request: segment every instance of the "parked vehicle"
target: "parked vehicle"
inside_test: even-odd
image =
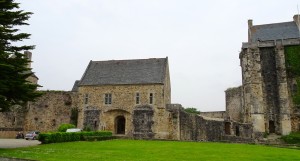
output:
[[[25,135],[25,139],[27,140],[31,139],[29,140],[33,140],[37,139],[40,132],[38,131],[32,131],[30,132]]]
[[[70,128],[72,129],[67,129],[66,132],[81,132],[83,130],[76,128]]]
[[[24,134],[22,132],[18,132],[16,135],[16,139],[24,139]]]

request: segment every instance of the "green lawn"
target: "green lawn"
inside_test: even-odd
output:
[[[9,149],[0,149],[0,156],[22,158],[46,161],[96,161],[101,160],[114,161],[112,160],[121,161],[131,161],[135,160],[144,161],[162,161],[171,160],[178,161],[184,160],[188,161],[195,160],[203,160],[222,161],[226,160],[231,161],[257,161],[261,160],[280,161],[300,160],[300,151],[293,149],[277,148],[258,145],[236,144],[217,143],[189,142],[163,141],[128,140],[108,140],[110,141],[88,142],[74,142],[64,143],[48,144],[25,148]]]

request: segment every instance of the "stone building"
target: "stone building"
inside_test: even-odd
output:
[[[226,99],[226,111],[203,112],[199,115],[186,113],[180,104],[171,104],[171,89],[168,58],[161,58],[126,60],[90,61],[81,79],[75,82],[72,91],[44,91],[44,95],[35,102],[29,103],[28,110],[21,112],[17,111],[4,113],[0,113],[0,137],[11,137],[17,131],[39,130],[42,132],[55,131],[61,123],[75,123],[79,129],[104,130],[112,131],[114,135],[121,135],[129,138],[150,139],[168,139],[175,140],[251,142],[255,140],[262,140],[263,136],[269,133],[274,133],[280,135],[285,135],[300,129],[300,60],[299,15],[295,15],[293,21],[288,22],[260,25],[254,25],[252,20],[248,20],[248,42],[242,43],[242,50],[239,55],[242,72],[242,86],[230,88],[225,91]],[[37,77],[33,75],[30,79],[32,83],[37,83]],[[31,53],[27,53],[27,57],[31,59]]]
[[[116,134],[124,135],[129,137],[154,138],[170,138],[172,134],[169,131],[171,125],[165,122],[168,121],[169,113],[166,109],[166,104],[171,104],[171,92],[169,71],[168,62],[168,58],[155,58],[151,59],[127,60],[95,61],[90,61],[85,72],[80,80],[75,82],[73,90],[78,92],[79,102],[79,109],[78,128],[90,128],[96,130],[108,130]]]
[[[267,133],[275,133],[281,135],[286,135],[293,131],[299,131],[299,106],[299,100],[300,75],[299,71],[300,58],[299,15],[295,15],[293,21],[279,23],[260,25],[254,25],[252,20],[248,20],[248,42],[242,43],[242,50],[239,56],[242,70],[242,86],[235,88],[228,89],[226,92],[226,110],[228,118],[245,123],[251,123],[253,126],[253,137],[258,138]]]

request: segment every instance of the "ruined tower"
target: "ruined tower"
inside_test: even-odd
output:
[[[243,94],[242,107],[243,121],[247,123],[253,123],[254,136],[259,137],[265,133],[275,133],[283,135],[289,134],[291,131],[291,109],[294,105],[292,99],[292,91],[289,80],[294,79],[289,76],[287,71],[286,56],[285,50],[289,47],[294,46],[299,46],[300,42],[299,37],[299,15],[294,15],[294,21],[288,22],[270,24],[260,25],[253,25],[253,20],[248,20],[248,42],[243,43],[240,55],[240,63],[242,70],[242,96]]]

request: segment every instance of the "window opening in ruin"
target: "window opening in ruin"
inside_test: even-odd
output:
[[[270,119],[269,124],[269,133],[275,133],[275,125],[274,121],[271,121]]]
[[[136,104],[139,104],[140,102],[140,94],[138,93],[136,93]]]
[[[153,104],[153,93],[150,93],[149,98],[149,103],[152,104]]]
[[[225,134],[227,135],[231,135],[230,128],[231,130],[231,123],[229,122],[225,122]]]
[[[112,104],[112,94],[105,94],[105,104]]]
[[[236,136],[240,136],[239,126],[236,126]]]
[[[125,134],[125,122],[126,124],[125,117],[123,116],[118,116],[118,118],[117,116],[115,120],[116,134]]]
[[[84,104],[88,104],[88,100],[89,96],[88,94],[85,94],[84,100]]]

